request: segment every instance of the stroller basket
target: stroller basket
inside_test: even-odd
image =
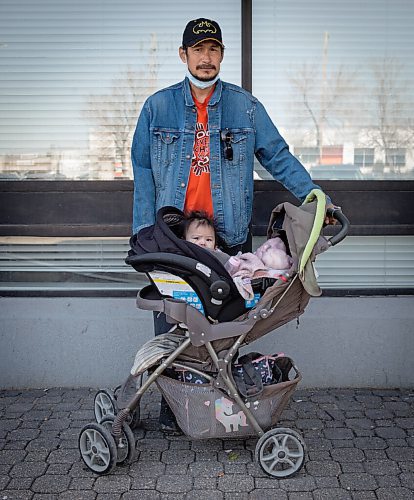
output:
[[[161,376],[155,381],[175,415],[178,423],[185,434],[195,439],[254,436],[256,433],[241,409],[228,395],[227,393],[216,388],[211,384],[190,384],[165,376]],[[265,430],[269,429],[276,424],[279,416],[288,402],[291,395],[302,377],[290,358],[282,357],[277,360],[280,365],[281,370],[287,374],[287,381],[265,386],[259,396],[249,399],[246,405],[252,412],[260,426]]]

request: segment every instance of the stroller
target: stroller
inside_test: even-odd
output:
[[[174,207],[165,207],[158,212],[155,224],[142,230],[131,238],[131,249],[125,261],[137,271],[146,273],[151,283],[137,294],[137,308],[165,313],[171,327],[170,331],[147,342],[137,353],[131,373],[125,382],[114,391],[101,390],[95,395],[94,408],[96,421],[83,426],[79,436],[79,448],[82,459],[89,469],[98,474],[109,473],[115,466],[133,461],[135,452],[135,441],[132,429],[140,424],[140,399],[154,381],[171,408],[182,431],[193,439],[259,437],[255,450],[255,457],[262,469],[272,477],[287,478],[299,471],[305,460],[305,445],[301,435],[292,429],[276,427],[278,419],[302,377],[293,360],[282,354],[271,356],[250,353],[238,359],[239,349],[302,314],[310,298],[321,294],[314,273],[313,265],[316,255],[339,243],[347,235],[349,222],[338,207],[330,213],[341,225],[340,231],[329,239],[322,235],[326,206],[325,195],[319,190],[313,190],[300,207],[285,202],[272,211],[267,232],[267,238],[281,237],[294,264],[278,278],[259,278],[251,282],[256,300],[249,304],[241,296],[222,263],[209,251],[181,238],[183,213]]]

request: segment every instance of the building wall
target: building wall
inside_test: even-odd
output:
[[[55,298],[5,297],[0,299],[0,388],[43,388],[60,386],[89,387],[114,387],[123,382],[132,365],[136,350],[152,336],[152,314],[136,309],[134,298]],[[414,387],[414,337],[411,332],[414,321],[414,296],[370,297],[322,297],[311,301],[297,327],[296,320],[271,333],[244,350],[267,353],[284,352],[293,358],[303,375],[302,387]]]

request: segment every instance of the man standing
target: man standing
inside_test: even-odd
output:
[[[219,74],[224,52],[221,30],[217,22],[206,19],[197,19],[189,22],[185,28],[179,54],[183,63],[187,65],[187,75],[183,81],[150,96],[144,104],[137,125],[131,150],[134,175],[134,207],[133,234],[154,223],[157,210],[169,204],[185,211],[203,211],[216,220],[219,235],[226,245],[225,251],[231,254],[250,250],[251,239],[249,233],[253,202],[253,174],[254,158],[301,201],[316,187],[303,165],[290,153],[286,143],[271,120],[262,104],[248,92],[240,87],[220,80]],[[167,327],[161,318],[155,324],[156,334],[164,333]]]

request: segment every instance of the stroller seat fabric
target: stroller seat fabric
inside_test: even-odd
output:
[[[135,358],[134,363],[131,369],[131,375],[135,377],[143,373],[162,359],[167,357],[181,345],[185,339],[185,336],[172,333],[165,333],[147,341],[137,352]]]

